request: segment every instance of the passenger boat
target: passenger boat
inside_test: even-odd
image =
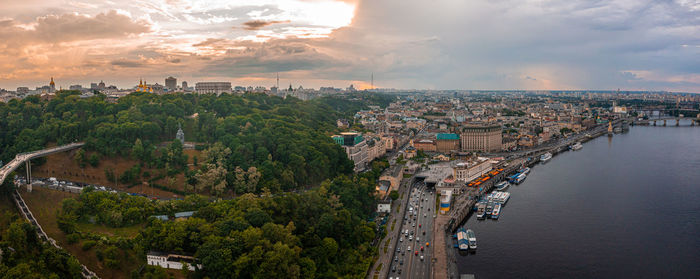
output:
[[[485,214],[489,216],[491,215],[493,210],[494,206],[495,203],[493,201],[489,201],[486,207],[486,212]]]
[[[571,148],[574,152],[575,151],[582,149],[582,144],[579,142],[577,142],[577,143],[571,146]]]
[[[466,232],[468,239],[468,244],[470,249],[476,249],[477,247],[477,241],[475,235],[475,233],[470,229],[466,231]]]
[[[503,192],[503,194],[501,196],[500,202],[502,206],[506,204],[505,203],[509,200],[510,194],[509,192]]]
[[[514,182],[515,184],[519,184],[523,182],[527,176],[526,174],[522,173],[520,174],[516,177]]]
[[[503,181],[495,185],[496,190],[500,190],[498,191],[504,190],[510,186],[510,185],[507,181]]]
[[[477,219],[485,219],[486,203],[487,202],[481,202],[478,204],[477,211]]]
[[[498,219],[500,214],[501,209],[501,205],[500,203],[496,203],[495,205],[492,213],[491,216],[492,219]]]
[[[541,154],[540,161],[544,163],[545,163],[549,161],[552,157],[552,154],[548,152],[546,153],[542,155]]]
[[[468,231],[463,228],[458,229],[456,236],[457,238],[457,248],[461,250],[468,250],[469,246],[468,233]]]
[[[529,167],[527,167],[520,169],[518,172],[520,173],[529,174],[531,170]]]

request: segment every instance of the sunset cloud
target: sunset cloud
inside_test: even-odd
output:
[[[257,30],[270,25],[284,23],[290,23],[290,21],[269,21],[257,20],[254,20],[243,23],[244,27],[243,28],[247,30]]]
[[[0,17],[0,88],[43,85],[51,75],[60,83],[85,83],[101,79],[124,87],[131,86],[141,77],[158,81],[169,75],[193,82],[200,80],[224,80],[245,85],[272,85],[278,71],[283,80],[308,87],[329,86],[345,87],[352,83],[367,82],[372,72],[379,87],[451,89],[590,89],[621,88],[700,92],[700,60],[700,20],[697,16],[697,6],[688,1],[622,1],[593,2],[582,0],[551,0],[545,5],[535,0],[416,2],[393,0],[372,1],[304,0],[219,1],[211,0],[133,0],[117,1],[60,0],[48,1],[29,0],[4,4]]]

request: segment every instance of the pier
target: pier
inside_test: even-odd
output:
[[[580,134],[551,146],[547,146],[525,151],[512,159],[502,162],[493,168],[503,168],[503,171],[481,184],[480,187],[469,187],[460,195],[454,197],[453,206],[449,213],[445,215],[438,215],[433,228],[434,232],[434,250],[435,256],[433,274],[432,278],[457,278],[456,252],[452,245],[452,235],[470,216],[476,203],[482,195],[486,194],[491,191],[495,184],[503,180],[507,177],[517,172],[520,168],[527,167],[532,167],[540,162],[540,156],[545,153],[550,152],[554,157],[558,154],[570,150],[568,146],[574,142],[579,142],[583,143],[603,135],[607,135],[607,125],[600,125],[584,133]],[[613,120],[612,125],[616,127],[623,124],[623,119]]]

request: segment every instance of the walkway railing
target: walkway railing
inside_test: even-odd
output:
[[[29,209],[21,196],[18,191],[15,190],[12,196],[14,201],[21,213],[23,217],[27,220],[37,228],[37,233],[40,239],[47,241],[54,247],[60,249],[64,249],[59,246],[55,240],[47,235],[41,226],[38,222],[34,217],[32,213]],[[84,278],[99,278],[96,274],[88,269],[85,265],[81,264],[82,270],[81,272]]]

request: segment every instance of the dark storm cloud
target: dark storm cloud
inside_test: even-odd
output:
[[[285,23],[289,23],[291,21],[271,21],[255,20],[251,20],[253,21],[244,22],[243,24],[243,28],[247,30],[257,30],[270,25],[277,24]]]

